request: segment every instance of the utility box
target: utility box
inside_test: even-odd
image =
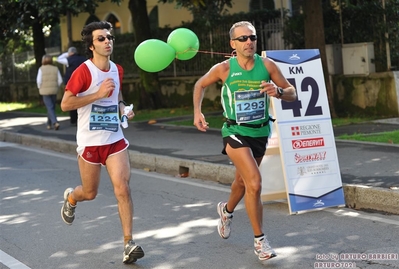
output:
[[[330,75],[334,75],[343,74],[342,52],[342,48],[341,44],[327,44],[325,45],[326,49],[326,56],[328,71]]]
[[[343,69],[344,75],[367,75],[371,73],[375,73],[374,54],[374,47],[372,42],[368,42],[366,43],[362,43],[342,44],[342,53]]]

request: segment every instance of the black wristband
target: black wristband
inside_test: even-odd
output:
[[[280,98],[283,94],[284,93],[283,88],[279,87],[277,87],[277,94],[278,94],[277,98]]]
[[[127,103],[124,101],[122,100],[118,102],[118,104],[119,106],[121,102],[122,103],[126,106],[127,106]]]

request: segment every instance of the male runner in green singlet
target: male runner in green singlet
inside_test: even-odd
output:
[[[250,22],[242,21],[234,24],[230,30],[230,45],[236,52],[236,56],[215,65],[195,83],[193,96],[194,110],[194,124],[198,130],[205,132],[208,126],[204,116],[201,111],[201,106],[204,93],[206,87],[219,81],[223,82],[221,93],[221,100],[226,120],[222,128],[222,134],[224,146],[222,153],[227,154],[234,164],[236,169],[235,178],[231,186],[231,193],[227,202],[220,202],[217,206],[217,211],[220,217],[218,225],[218,232],[222,238],[227,239],[230,235],[232,218],[234,209],[244,196],[246,209],[254,234],[254,251],[260,260],[265,260],[275,257],[276,253],[270,245],[262,229],[263,209],[261,200],[262,180],[259,167],[265,152],[270,131],[269,120],[269,98],[277,98],[288,102],[296,100],[296,90],[284,77],[275,62],[265,57],[261,57],[255,52],[257,39],[255,27]]]

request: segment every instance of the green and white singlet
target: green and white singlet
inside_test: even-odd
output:
[[[256,54],[254,56],[255,62],[254,67],[250,70],[244,70],[239,65],[236,57],[231,57],[229,61],[230,71],[228,76],[221,89],[221,100],[224,111],[223,115],[230,120],[234,120],[238,123],[255,124],[261,124],[267,122],[269,118],[269,97],[264,93],[260,93],[260,87],[261,81],[270,81],[270,76],[260,55]],[[269,135],[270,129],[269,123],[259,128],[254,128],[237,125],[232,125],[228,126],[225,122],[221,130],[223,138],[232,135],[239,135],[253,137],[264,137]]]

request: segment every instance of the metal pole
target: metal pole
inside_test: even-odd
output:
[[[385,29],[385,39],[386,49],[387,67],[387,71],[390,71],[391,69],[390,49],[389,40],[389,35],[387,29],[388,28],[386,23],[385,6],[385,0],[382,0],[382,3],[384,11],[384,15],[383,17]]]
[[[343,30],[342,15],[342,7],[341,0],[339,0],[339,7],[340,13],[339,11],[340,25],[341,41],[341,47],[343,46],[344,42]]]
[[[13,79],[13,83],[15,83],[15,55],[16,54],[12,53],[12,67]]]
[[[29,65],[26,65],[26,70],[28,74],[27,73],[28,77],[28,81],[30,81],[30,76]],[[27,52],[27,57],[26,57],[28,61],[29,59],[29,52]]]
[[[209,31],[209,35],[210,45],[211,58],[214,58],[213,51],[213,38],[212,31]]]
[[[281,30],[280,32],[281,34],[282,37],[284,33],[284,19],[283,4],[283,0],[281,0],[280,14],[281,16]],[[284,41],[282,45],[283,46],[279,46],[280,48],[283,47],[285,50],[285,46]],[[278,39],[281,40],[281,39],[282,38]]]

